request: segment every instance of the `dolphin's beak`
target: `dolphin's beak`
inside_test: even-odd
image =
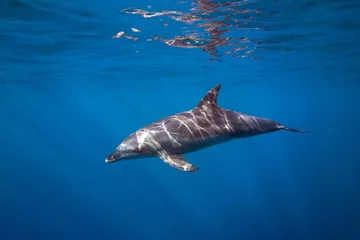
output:
[[[114,152],[114,153],[108,156],[105,160],[106,163],[109,163],[114,162],[121,158],[122,157],[120,152]]]

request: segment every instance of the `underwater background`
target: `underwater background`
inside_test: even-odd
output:
[[[348,0],[289,0],[195,1],[95,0],[61,1],[39,0],[0,0],[0,179],[0,239],[15,239],[247,239],[302,240],[323,239],[360,240],[360,125],[360,1]],[[233,141],[185,155],[185,159],[200,168],[197,172],[182,172],[170,167],[157,158],[105,163],[105,159],[124,138],[141,127],[163,117],[193,108],[208,91],[217,84],[222,84],[218,99],[219,105],[227,109],[272,119],[290,127],[309,130],[306,134],[283,131]]]

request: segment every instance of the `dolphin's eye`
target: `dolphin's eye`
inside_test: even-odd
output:
[[[138,148],[140,147],[136,147],[134,150],[134,151],[138,152],[142,151]]]

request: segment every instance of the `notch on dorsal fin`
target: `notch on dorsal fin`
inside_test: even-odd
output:
[[[203,108],[205,104],[206,105],[213,105],[218,106],[217,101],[217,99],[218,93],[221,87],[221,85],[216,85],[218,86],[213,87],[202,99],[198,104],[196,107],[199,108]]]

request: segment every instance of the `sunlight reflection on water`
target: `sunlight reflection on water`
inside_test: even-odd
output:
[[[220,59],[222,55],[230,54],[235,58],[247,58],[258,59],[254,52],[257,48],[266,49],[271,42],[266,41],[259,36],[263,35],[268,29],[267,23],[264,18],[274,18],[277,12],[259,9],[251,4],[259,1],[244,1],[218,2],[207,0],[199,0],[194,2],[182,1],[177,4],[189,4],[190,8],[186,11],[165,10],[159,11],[153,11],[150,5],[146,9],[128,8],[124,9],[120,12],[127,14],[138,15],[146,19],[157,17],[164,27],[172,27],[172,21],[176,21],[184,24],[179,35],[168,38],[161,36],[154,36],[145,40],[150,41],[158,40],[171,47],[190,48],[197,48],[209,53],[211,61]],[[136,41],[140,38],[128,34],[123,29],[111,37],[118,38],[124,37]],[[289,48],[273,47],[279,51],[287,51],[292,50]]]

